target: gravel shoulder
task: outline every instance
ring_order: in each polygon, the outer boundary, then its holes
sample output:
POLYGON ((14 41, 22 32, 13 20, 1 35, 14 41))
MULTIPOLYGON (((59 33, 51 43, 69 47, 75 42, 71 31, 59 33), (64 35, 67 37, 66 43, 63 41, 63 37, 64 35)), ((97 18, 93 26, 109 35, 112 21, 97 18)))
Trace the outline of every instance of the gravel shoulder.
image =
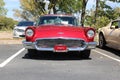
POLYGON ((22 40, 25 40, 22 38, 13 38, 13 36, 12 31, 0 31, 0 44, 22 44, 22 40))

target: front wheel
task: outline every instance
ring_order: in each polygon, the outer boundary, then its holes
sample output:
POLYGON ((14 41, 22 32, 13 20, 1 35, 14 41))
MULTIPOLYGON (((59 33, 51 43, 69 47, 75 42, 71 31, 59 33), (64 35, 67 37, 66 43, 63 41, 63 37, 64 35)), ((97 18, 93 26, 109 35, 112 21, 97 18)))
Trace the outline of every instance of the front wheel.
POLYGON ((87 59, 90 57, 91 50, 86 50, 81 52, 81 57, 87 59))
POLYGON ((99 47, 101 48, 105 48, 105 44, 106 44, 104 36, 101 34, 99 36, 99 47))

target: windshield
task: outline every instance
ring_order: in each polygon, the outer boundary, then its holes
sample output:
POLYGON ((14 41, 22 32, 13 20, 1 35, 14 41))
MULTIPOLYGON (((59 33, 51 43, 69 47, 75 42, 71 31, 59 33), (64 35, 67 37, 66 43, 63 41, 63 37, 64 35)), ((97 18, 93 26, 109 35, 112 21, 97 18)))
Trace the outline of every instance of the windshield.
POLYGON ((42 16, 44 17, 40 17, 39 25, 44 24, 57 24, 70 25, 77 25, 77 21, 75 17, 71 17, 61 16, 42 16))
POLYGON ((34 22, 19 22, 17 26, 33 26, 34 22))

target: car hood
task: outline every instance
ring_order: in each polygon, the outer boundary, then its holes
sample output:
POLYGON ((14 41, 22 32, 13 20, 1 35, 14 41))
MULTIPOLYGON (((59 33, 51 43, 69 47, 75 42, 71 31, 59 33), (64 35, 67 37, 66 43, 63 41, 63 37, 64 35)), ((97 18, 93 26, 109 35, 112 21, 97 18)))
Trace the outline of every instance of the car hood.
POLYGON ((86 39, 85 32, 83 27, 70 26, 64 25, 43 25, 38 27, 37 27, 35 32, 34 39, 41 38, 79 38, 86 39))

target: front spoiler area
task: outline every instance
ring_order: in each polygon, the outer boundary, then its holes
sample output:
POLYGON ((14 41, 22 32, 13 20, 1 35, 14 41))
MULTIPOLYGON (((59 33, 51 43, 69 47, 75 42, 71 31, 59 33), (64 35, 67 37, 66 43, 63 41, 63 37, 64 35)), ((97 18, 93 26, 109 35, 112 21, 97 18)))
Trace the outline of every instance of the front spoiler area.
MULTIPOLYGON (((53 46, 52 48, 44 48, 40 47, 42 48, 39 47, 39 49, 36 45, 36 42, 28 42, 24 40, 23 42, 22 40, 23 46, 27 49, 35 49, 39 51, 54 51, 54 50, 53 46)), ((92 49, 96 48, 97 43, 95 42, 86 42, 86 44, 84 48, 79 47, 75 48, 68 48, 70 47, 67 48, 69 52, 70 51, 82 51, 90 49, 92 49)))

